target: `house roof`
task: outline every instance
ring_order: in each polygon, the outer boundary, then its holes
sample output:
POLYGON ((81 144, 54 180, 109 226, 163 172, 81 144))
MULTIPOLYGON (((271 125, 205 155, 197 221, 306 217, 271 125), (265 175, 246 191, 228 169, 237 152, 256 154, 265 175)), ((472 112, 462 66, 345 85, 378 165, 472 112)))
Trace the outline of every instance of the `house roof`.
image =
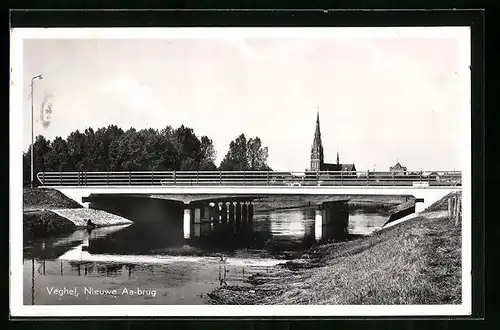
POLYGON ((392 167, 390 168, 393 169, 406 169, 406 167, 404 167, 398 162, 392 167))

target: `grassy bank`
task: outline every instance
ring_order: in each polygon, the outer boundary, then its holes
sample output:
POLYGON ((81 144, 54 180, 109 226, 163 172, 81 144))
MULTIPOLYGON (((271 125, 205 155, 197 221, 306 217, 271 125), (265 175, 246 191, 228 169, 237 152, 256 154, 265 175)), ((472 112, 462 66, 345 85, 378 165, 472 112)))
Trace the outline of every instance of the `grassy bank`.
MULTIPOLYGON (((438 216, 434 213, 425 214, 369 236, 346 242, 332 243, 314 247, 304 255, 304 259, 289 263, 268 273, 254 275, 246 285, 235 287, 222 287, 207 295, 207 302, 214 304, 457 304, 461 303, 461 229, 446 217, 438 216)), ((433 206, 432 211, 441 210, 441 203, 433 206)))
POLYGON ((51 211, 51 209, 74 208, 82 208, 82 206, 75 201, 69 198, 57 190, 51 189, 46 189, 23 187, 23 231, 24 239, 29 239, 35 237, 45 237, 74 231, 77 227, 69 220, 51 211))
POLYGON ((34 188, 25 187, 23 190, 23 210, 27 211, 34 210, 52 209, 63 208, 82 208, 82 206, 74 200, 69 198, 60 192, 56 190, 52 189, 48 189, 34 188))

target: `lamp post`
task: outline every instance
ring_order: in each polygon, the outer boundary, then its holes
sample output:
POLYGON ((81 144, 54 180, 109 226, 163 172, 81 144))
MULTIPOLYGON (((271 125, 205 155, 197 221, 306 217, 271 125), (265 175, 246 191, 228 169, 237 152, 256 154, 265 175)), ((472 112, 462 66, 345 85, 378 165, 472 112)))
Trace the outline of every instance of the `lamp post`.
POLYGON ((31 188, 33 188, 34 182, 34 120, 33 103, 34 95, 33 91, 34 81, 36 79, 43 79, 43 77, 41 74, 31 78, 31 188))

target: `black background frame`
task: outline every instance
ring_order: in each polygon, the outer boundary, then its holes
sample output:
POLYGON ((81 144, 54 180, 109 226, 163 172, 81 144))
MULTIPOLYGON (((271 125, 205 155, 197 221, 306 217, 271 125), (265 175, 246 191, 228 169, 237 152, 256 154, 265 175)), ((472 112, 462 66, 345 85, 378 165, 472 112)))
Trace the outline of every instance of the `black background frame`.
MULTIPOLYGON (((234 320, 240 322, 237 326, 252 330, 256 327, 287 329, 298 326, 335 328, 338 324, 331 321, 350 321, 352 326, 367 328, 378 327, 388 329, 401 326, 401 320, 407 321, 407 328, 450 328, 449 319, 468 321, 463 325, 467 328, 476 327, 469 321, 484 319, 486 312, 485 297, 493 298, 498 302, 495 290, 485 292, 485 126, 485 23, 486 11, 482 9, 445 9, 458 7, 450 1, 437 3, 444 9, 435 8, 403 9, 374 8, 360 1, 355 4, 344 1, 334 4, 348 4, 352 8, 336 9, 328 9, 332 6, 321 6, 326 9, 231 9, 204 9, 200 7, 187 9, 187 3, 168 2, 172 9, 130 10, 96 9, 55 9, 60 4, 66 5, 70 2, 56 1, 35 4, 47 9, 38 9, 25 10, 20 1, 16 3, 18 9, 9 11, 10 28, 33 27, 306 27, 381 26, 471 26, 471 83, 472 181, 472 316, 450 316, 420 317, 281 317, 166 317, 169 323, 155 324, 161 328, 172 327, 189 327, 196 328, 208 326, 214 329, 237 325, 221 321, 234 320)), ((87 320, 111 319, 123 321, 117 326, 122 329, 128 329, 136 326, 143 328, 144 322, 164 318, 145 318, 75 317, 70 319, 87 320)), ((46 325, 52 328, 71 326, 66 322, 59 324, 60 318, 45 318, 52 321, 46 325)), ((81 8, 92 4, 91 1, 82 2, 72 1, 71 5, 81 8)), ((402 5, 396 1, 380 1, 379 5, 389 4, 402 5)), ((94 329, 99 326, 93 322, 83 326, 87 329, 94 329)), ((470 1, 469 8, 478 8, 479 3, 470 1)), ((26 322, 16 322, 15 326, 27 326, 26 322)), ((104 322, 99 327, 109 328, 111 324, 104 322)), ((95 2, 102 9, 107 3, 95 2)), ((30 318, 11 318, 11 320, 27 320, 30 318)), ((140 5, 148 5, 144 1, 140 5)))

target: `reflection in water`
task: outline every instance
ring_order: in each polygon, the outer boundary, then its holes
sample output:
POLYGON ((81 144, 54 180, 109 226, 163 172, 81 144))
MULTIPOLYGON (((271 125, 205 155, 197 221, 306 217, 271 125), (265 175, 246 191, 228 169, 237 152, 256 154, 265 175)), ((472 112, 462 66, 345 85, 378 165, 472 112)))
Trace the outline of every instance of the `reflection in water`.
POLYGON ((357 212, 349 215, 349 221, 348 230, 350 234, 363 235, 371 235, 382 227, 388 219, 389 216, 382 214, 378 214, 374 213, 368 214, 357 212))
MULTIPOLYGON (((284 262, 284 251, 299 251, 317 243, 322 237, 316 237, 318 233, 315 208, 304 208, 254 214, 254 219, 247 236, 224 240, 210 238, 186 240, 183 236, 173 237, 169 228, 170 221, 166 223, 152 223, 94 229, 89 232, 80 230, 68 235, 25 242, 24 257, 24 300, 26 304, 204 304, 200 294, 208 292, 221 285, 234 285, 246 280, 257 272, 266 272, 275 264, 284 262), (84 288, 92 288, 96 290, 116 289, 118 293, 125 289, 156 290, 156 296, 123 294, 109 295, 97 295, 85 294, 84 288), (80 292, 80 296, 54 294, 51 289, 73 288, 80 292)), ((349 218, 349 234, 370 234, 382 226, 387 217, 379 214, 352 213, 349 218)), ((182 214, 179 221, 183 223, 182 214)), ((174 232, 178 234, 177 225, 174 232)))

